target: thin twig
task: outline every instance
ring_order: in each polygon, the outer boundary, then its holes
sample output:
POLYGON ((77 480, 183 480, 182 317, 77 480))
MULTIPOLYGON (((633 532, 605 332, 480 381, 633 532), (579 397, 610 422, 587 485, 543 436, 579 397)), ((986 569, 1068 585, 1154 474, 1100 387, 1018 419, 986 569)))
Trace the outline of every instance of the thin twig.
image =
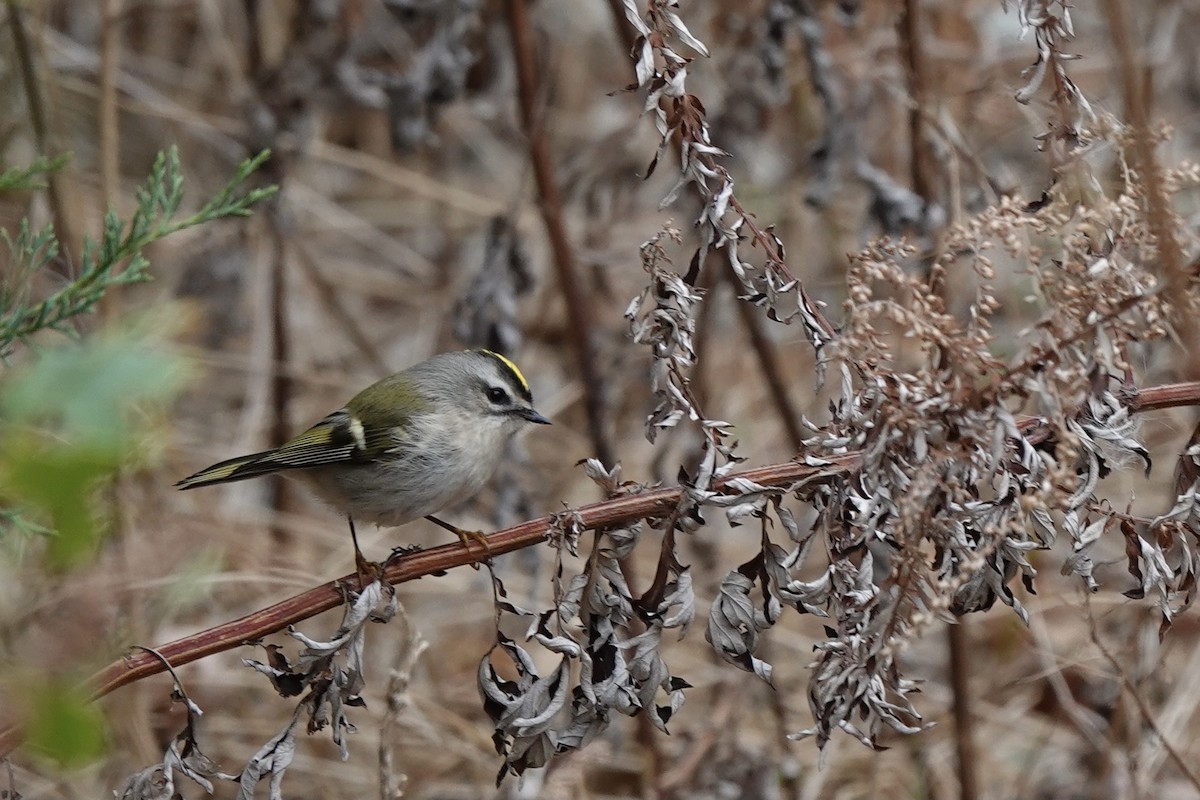
POLYGON ((1180 753, 1164 734, 1158 725, 1156 717, 1134 683, 1129 677, 1114 655, 1103 642, 1097 629, 1095 616, 1092 612, 1089 597, 1085 594, 1085 606, 1090 638, 1100 652, 1109 663, 1124 689, 1133 700, 1147 725, 1154 733, 1168 755, 1197 791, 1200 791, 1200 774, 1180 753))
POLYGON ((774 347, 764 332, 759 317, 750 303, 742 301, 737 295, 740 285, 732 266, 727 261, 725 277, 734 291, 734 302, 759 364, 760 371, 767 385, 769 395, 776 412, 787 433, 791 446, 798 451, 802 448, 804 436, 796 410, 780 370, 774 347))
MULTIPOLYGON (((271 415, 269 445, 274 448, 283 445, 291 435, 290 409, 293 381, 286 366, 290 359, 290 335, 287 312, 287 257, 286 238, 280 218, 280 209, 276 205, 267 214, 272 249, 270 265, 270 339, 272 373, 270 381, 270 403, 271 415)), ((269 529, 275 552, 280 552, 291 540, 291 536, 280 523, 281 513, 290 510, 292 491, 290 483, 280 476, 271 476, 271 504, 276 513, 269 529)))
MULTIPOLYGON (((1104 0, 1103 7, 1116 54, 1125 110, 1133 130, 1133 145, 1139 169, 1139 178, 1144 187, 1148 222, 1156 243, 1160 271, 1177 312, 1173 318, 1185 348, 1190 348, 1200 341, 1200 328, 1197 324, 1191 289, 1194 282, 1175 233, 1180 225, 1174 218, 1162 173, 1155 155, 1155 136, 1151 129, 1152 73, 1136 55, 1129 35, 1133 27, 1123 0, 1104 0)), ((1196 359, 1182 359, 1182 368, 1195 375, 1197 369, 1196 359)))
POLYGON ((409 704, 409 689, 413 670, 428 645, 412 622, 403 606, 399 606, 397 618, 403 629, 400 639, 400 648, 389 676, 386 695, 387 709, 380 727, 379 748, 380 800, 396 800, 403 796, 407 775, 396 775, 393 750, 400 718, 409 704))
POLYGON ((961 616, 956 623, 948 626, 947 636, 955 728, 954 733, 957 762, 956 766, 960 785, 960 800, 974 800, 979 797, 977 761, 973 736, 974 724, 972 717, 972 698, 969 685, 970 663, 969 657, 970 649, 967 642, 967 619, 961 616))
POLYGON ((908 110, 910 157, 910 170, 913 191, 928 203, 934 201, 936 191, 929 152, 925 113, 929 80, 921 34, 920 3, 916 0, 904 0, 904 6, 900 16, 900 37, 908 74, 909 90, 913 102, 908 110))
MULTIPOLYGON (((121 0, 103 0, 100 41, 100 60, 97 78, 98 84, 98 139, 100 166, 101 189, 105 204, 111 209, 116 204, 119 187, 119 119, 117 79, 120 51, 121 0)), ((108 320, 114 318, 120 314, 121 296, 120 287, 114 287, 102 297, 99 307, 101 318, 108 320)))
MULTIPOLYGON (((695 320, 694 349, 694 367, 689 384, 697 407, 709 407, 711 379, 709 367, 714 361, 707 356, 714 341, 720 341, 719 331, 715 338, 712 332, 719 327, 714 319, 714 311, 716 307, 716 294, 722 275, 718 270, 701 270, 697 289, 704 297, 695 320)), ((678 466, 672 462, 673 450, 664 446, 655 448, 649 472, 655 482, 663 483, 671 481, 677 473, 678 466)), ((676 427, 669 430, 670 435, 678 439, 683 436, 685 428, 676 427)), ((698 552, 706 553, 706 544, 697 541, 698 552)))
MULTIPOLYGON (((936 200, 935 168, 930 157, 926 120, 929 90, 929 78, 922 37, 919 0, 904 0, 904 7, 900 17, 900 37, 907 70, 909 93, 911 100, 908 110, 910 161, 910 174, 913 191, 928 205, 936 200)), ((954 624, 946 627, 946 637, 953 711, 956 767, 960 790, 960 800, 975 800, 979 795, 978 768, 973 735, 972 700, 969 678, 972 672, 971 651, 967 644, 968 620, 963 616, 954 624)), ((948 288, 942 272, 934 269, 935 260, 932 255, 923 259, 925 272, 932 293, 945 301, 948 288)))
POLYGON ((307 248, 302 243, 296 242, 296 260, 301 272, 313 286, 318 302, 341 328, 347 337, 376 374, 383 375, 389 372, 386 362, 379 350, 371 341, 357 319, 347 308, 341 299, 338 287, 324 276, 320 267, 307 248))
POLYGON ((120 50, 121 0, 103 0, 102 9, 98 79, 99 154, 102 192, 106 203, 110 205, 115 201, 119 185, 119 123, 117 85, 116 77, 119 64, 120 50))
MULTIPOLYGON (((30 121, 38 154, 43 157, 51 157, 47 116, 38 78, 32 44, 25 23, 25 16, 28 12, 18 0, 8 0, 9 20, 16 57, 20 68, 30 121)), ((76 242, 64 199, 62 171, 53 170, 45 174, 48 196, 52 211, 57 238, 68 254, 76 242)), ((67 275, 66 261, 56 260, 50 266, 63 275, 67 275)))
POLYGON ((723 736, 727 735, 736 711, 744 706, 744 698, 738 684, 727 684, 719 687, 718 699, 703 733, 694 741, 688 751, 676 759, 672 767, 661 774, 656 788, 662 795, 671 796, 682 792, 690 784, 694 784, 697 774, 723 736))
POLYGON ((590 436, 595 456, 607 467, 612 467, 614 460, 604 420, 604 393, 593 341, 591 309, 581 285, 562 213, 562 201, 552 163, 543 120, 537 109, 539 90, 533 36, 526 0, 509 0, 507 7, 517 74, 520 117, 529 142, 529 151, 538 191, 540 209, 553 255, 553 262, 567 311, 571 343, 584 387, 584 398, 590 436))

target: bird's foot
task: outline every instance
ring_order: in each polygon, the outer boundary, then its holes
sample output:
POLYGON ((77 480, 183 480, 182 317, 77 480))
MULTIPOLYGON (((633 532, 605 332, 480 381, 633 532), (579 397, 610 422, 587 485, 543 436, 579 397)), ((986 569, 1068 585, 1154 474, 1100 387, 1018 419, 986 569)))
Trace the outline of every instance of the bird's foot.
MULTIPOLYGON (((447 523, 433 516, 429 516, 425 518, 457 536, 462 544, 470 550, 470 542, 474 541, 482 546, 486 557, 485 560, 491 562, 491 550, 488 538, 482 531, 467 531, 447 523)), ((478 563, 472 563, 473 568, 478 569, 478 563)))
MULTIPOLYGON (((486 562, 491 560, 491 550, 488 538, 482 531, 471 531, 459 529, 455 529, 455 533, 458 537, 464 546, 470 549, 472 541, 477 543, 483 547, 486 562)), ((478 563, 471 563, 474 570, 479 568, 478 563)))
POLYGON ((424 550, 420 545, 414 544, 408 545, 403 545, 393 548, 387 559, 384 562, 384 567, 388 566, 407 555, 410 555, 424 550))
POLYGON ((356 552, 356 569, 359 581, 360 588, 360 592, 366 589, 367 586, 376 581, 382 581, 383 579, 386 563, 375 562, 366 560, 360 552, 356 552))

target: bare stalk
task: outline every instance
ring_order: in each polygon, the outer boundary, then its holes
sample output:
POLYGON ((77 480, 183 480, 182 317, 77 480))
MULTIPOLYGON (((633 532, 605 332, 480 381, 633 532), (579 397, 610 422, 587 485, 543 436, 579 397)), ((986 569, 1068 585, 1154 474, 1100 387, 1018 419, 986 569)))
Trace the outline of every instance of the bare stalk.
MULTIPOLYGON (((37 72, 33 46, 26 25, 26 16, 29 12, 17 0, 8 0, 9 21, 16 57, 20 70, 31 124, 38 153, 44 157, 52 157, 48 119, 37 72)), ((57 238, 68 250, 76 244, 64 197, 61 171, 51 171, 46 174, 47 193, 52 211, 57 238)), ((50 266, 63 274, 67 274, 62 261, 56 260, 50 266)))
POLYGON ((614 459, 604 420, 604 393, 592 336, 592 312, 581 284, 562 213, 562 201, 554 171, 542 117, 538 112, 539 85, 533 37, 526 0, 509 0, 507 7, 517 73, 520 117, 529 142, 530 156, 538 192, 540 209, 553 255, 553 262, 567 311, 569 332, 572 346, 584 386, 584 399, 591 441, 596 457, 608 467, 613 465, 614 459))
MULTIPOLYGON (((1197 325, 1194 305, 1191 300, 1192 275, 1175 234, 1179 224, 1175 219, 1164 184, 1162 172, 1155 155, 1155 135, 1151 128, 1152 74, 1135 52, 1130 36, 1133 25, 1123 0, 1104 0, 1103 7, 1116 54, 1125 111, 1133 130, 1133 147, 1145 193, 1147 219, 1157 244, 1160 271, 1171 297, 1180 304, 1173 320, 1186 347, 1200 341, 1200 329, 1197 325)), ((1183 368, 1193 375, 1198 371, 1195 359, 1185 359, 1183 368)))

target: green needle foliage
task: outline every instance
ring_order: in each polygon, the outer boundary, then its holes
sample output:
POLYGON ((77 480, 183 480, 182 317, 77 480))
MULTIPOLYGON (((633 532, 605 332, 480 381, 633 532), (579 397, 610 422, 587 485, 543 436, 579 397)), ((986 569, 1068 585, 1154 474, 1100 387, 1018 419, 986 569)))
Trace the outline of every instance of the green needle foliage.
POLYGON ((59 170, 70 160, 69 154, 63 154, 53 159, 39 158, 27 167, 13 167, 0 174, 0 192, 40 189, 45 189, 47 185, 40 176, 59 170))
POLYGON ((96 488, 105 485, 118 469, 139 463, 155 425, 150 410, 163 407, 180 385, 184 371, 178 358, 158 345, 153 331, 135 330, 93 336, 78 345, 49 349, 32 364, 14 372, 0 391, 0 490, 17 499, 53 532, 47 539, 46 563, 58 571, 90 558, 101 541, 105 517, 96 488))
MULTIPOLYGON (((6 375, 0 389, 0 539, 9 531, 47 534, 46 565, 62 570, 88 557, 99 544, 106 516, 100 509, 98 488, 144 453, 146 410, 167 401, 179 385, 183 370, 177 359, 159 346, 153 333, 126 329, 89 337, 78 345, 47 349, 6 375)), ((267 150, 241 163, 228 183, 192 215, 179 215, 184 193, 178 154, 174 148, 158 156, 149 177, 137 193, 137 208, 128 220, 109 212, 99 239, 85 238, 79 274, 43 299, 33 298, 33 277, 59 257, 60 245, 51 226, 34 231, 24 219, 14 237, 0 230, 9 251, 9 262, 0 277, 0 359, 7 359, 19 343, 48 328, 74 337, 72 319, 91 310, 110 288, 151 280, 150 265, 143 252, 147 245, 181 230, 223 218, 249 215, 252 206, 275 192, 275 187, 249 188, 244 184, 269 156, 267 150)), ((59 158, 0 173, 0 190, 38 190, 45 174, 62 166, 66 159, 59 158)))
MULTIPOLYGON (((39 348, 3 374, 0 384, 0 546, 46 573, 61 573, 93 558, 113 517, 111 485, 118 472, 144 461, 151 442, 164 440, 159 413, 181 384, 184 364, 163 345, 162 325, 148 324, 114 326, 57 347, 39 348)), ((76 338, 74 318, 91 310, 110 288, 151 280, 150 265, 143 252, 148 245, 175 232, 223 218, 249 215, 252 206, 275 192, 275 188, 248 188, 244 184, 268 157, 267 151, 242 163, 228 183, 192 215, 179 214, 184 195, 178 155, 174 148, 157 157, 151 174, 136 196, 137 210, 127 219, 108 213, 99 240, 85 239, 77 275, 47 296, 34 298, 34 277, 61 256, 61 246, 51 226, 35 230, 23 219, 15 235, 0 231, 8 250, 8 263, 0 267, 0 359, 6 360, 27 337, 49 328, 76 338)), ((97 759, 106 747, 104 716, 66 676, 36 671, 4 688, 21 698, 23 728, 32 752, 61 767, 76 767, 97 759)), ((66 162, 63 157, 0 173, 0 192, 42 190, 44 176, 66 162)), ((0 654, 0 667, 13 674, 13 665, 0 654)), ((0 698, 0 707, 13 704, 10 698, 0 698)))
MULTIPOLYGON (((0 360, 8 357, 16 343, 41 330, 52 329, 70 335, 74 332, 65 324, 73 318, 91 310, 111 287, 150 281, 149 263, 142 251, 154 242, 176 232, 222 218, 248 215, 252 206, 276 192, 276 187, 247 188, 242 185, 270 157, 267 150, 243 162, 228 183, 193 215, 177 218, 184 194, 178 152, 174 147, 158 156, 148 180, 137 193, 138 207, 129 220, 123 220, 111 211, 106 216, 100 241, 85 237, 79 275, 46 298, 36 302, 30 299, 31 277, 59 257, 61 247, 50 226, 34 231, 24 219, 14 239, 6 232, 0 232, 9 249, 10 265, 3 273, 11 277, 0 280, 0 360)), ((60 167, 65 160, 40 161, 28 168, 7 171, 0 176, 0 190, 37 186, 37 176, 60 167)))
POLYGON ((90 702, 86 692, 74 683, 60 679, 45 677, 30 683, 27 699, 30 712, 25 732, 27 743, 32 753, 67 768, 80 767, 100 757, 106 747, 106 731, 102 711, 90 702))

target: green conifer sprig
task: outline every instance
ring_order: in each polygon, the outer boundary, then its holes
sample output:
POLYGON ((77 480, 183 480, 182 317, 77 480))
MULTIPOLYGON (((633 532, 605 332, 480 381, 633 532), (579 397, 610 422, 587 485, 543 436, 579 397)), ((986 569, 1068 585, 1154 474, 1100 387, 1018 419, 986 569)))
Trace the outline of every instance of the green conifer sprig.
MULTIPOLYGON (((247 188, 243 185, 271 154, 266 150, 242 162, 229 182, 192 215, 176 218, 185 193, 177 149, 173 147, 157 157, 149 177, 136 194, 137 208, 127 221, 111 211, 106 215, 100 241, 85 237, 79 275, 43 299, 31 300, 31 277, 56 259, 62 250, 51 226, 34 231, 24 219, 15 238, 4 231, 0 233, 8 247, 10 266, 3 272, 10 277, 0 282, 0 360, 10 355, 15 344, 39 331, 50 329, 69 335, 74 331, 66 324, 76 316, 89 312, 112 287, 150 281, 149 263, 143 252, 150 244, 179 231, 222 218, 249 215, 252 206, 275 193, 276 186, 247 188)), ((37 187, 39 175, 60 167, 66 159, 40 160, 28 168, 9 170, 0 175, 0 190, 37 187)))

